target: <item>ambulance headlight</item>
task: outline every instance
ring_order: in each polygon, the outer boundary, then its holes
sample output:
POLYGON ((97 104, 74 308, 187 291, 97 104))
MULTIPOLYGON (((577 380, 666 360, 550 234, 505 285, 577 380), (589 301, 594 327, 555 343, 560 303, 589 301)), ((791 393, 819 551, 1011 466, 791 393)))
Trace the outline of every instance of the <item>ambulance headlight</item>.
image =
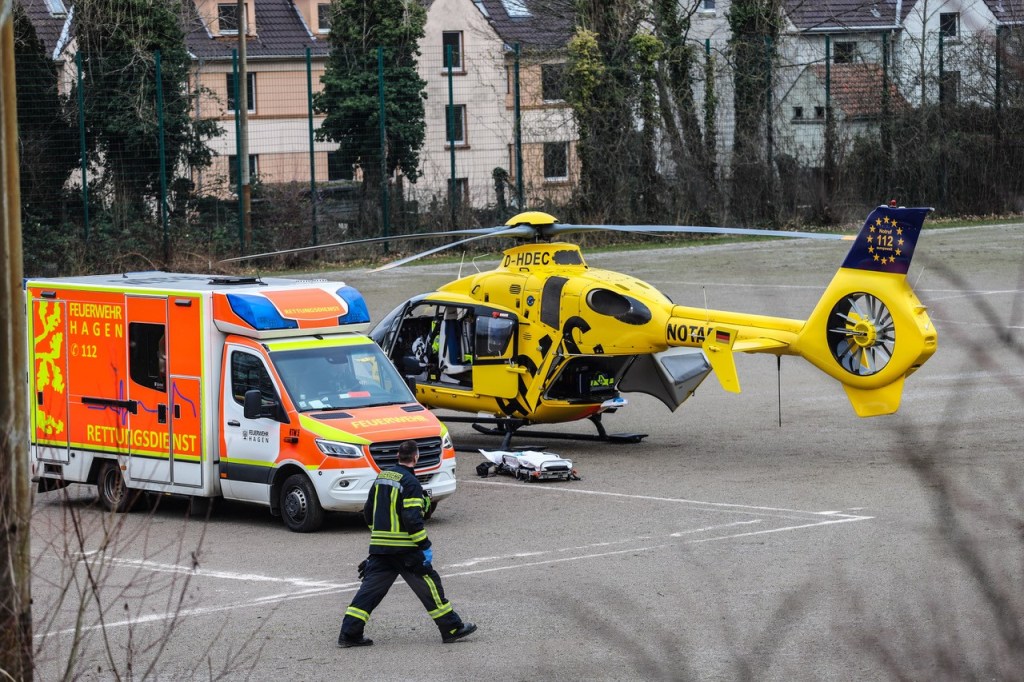
POLYGON ((449 433, 445 433, 442 438, 442 445, 441 443, 442 450, 449 449, 453 448, 453 443, 449 433))
POLYGON ((361 459, 364 455, 363 450, 358 446, 340 442, 317 439, 316 444, 322 453, 329 456, 350 459, 361 459))

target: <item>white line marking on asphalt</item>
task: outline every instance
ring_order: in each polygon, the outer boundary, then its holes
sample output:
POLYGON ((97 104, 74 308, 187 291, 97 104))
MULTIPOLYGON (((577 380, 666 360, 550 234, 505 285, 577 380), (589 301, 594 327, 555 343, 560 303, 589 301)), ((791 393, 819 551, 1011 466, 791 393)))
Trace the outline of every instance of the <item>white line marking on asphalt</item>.
MULTIPOLYGON (((774 516, 781 518, 789 518, 782 514, 772 514, 772 512, 783 512, 787 514, 796 514, 815 515, 821 512, 762 506, 746 505, 731 503, 710 502, 706 501, 612 492, 563 487, 545 486, 541 484, 532 484, 527 487, 532 491, 559 492, 571 494, 605 496, 659 502, 669 502, 692 506, 705 511, 720 511, 755 515, 774 516)), ((470 479, 460 479, 459 483, 469 483, 494 486, 505 486, 518 492, 522 491, 527 486, 517 485, 511 481, 504 482, 498 481, 482 481, 470 479)))
MULTIPOLYGON (((264 607, 304 598, 337 595, 356 591, 359 583, 334 584, 297 579, 282 579, 265 576, 217 571, 202 572, 195 573, 204 577, 216 577, 286 583, 314 586, 294 593, 286 593, 253 598, 241 603, 189 609, 142 616, 138 618, 81 627, 79 633, 99 629, 156 623, 182 618, 243 609, 254 606, 264 607)), ((704 504, 767 510, 788 511, 814 515, 828 514, 841 517, 803 524, 723 535, 707 538, 686 539, 682 544, 700 544, 872 519, 873 517, 844 514, 840 512, 814 512, 722 503, 701 503, 704 504)), ((623 554, 645 552, 671 547, 677 544, 670 542, 570 557, 555 558, 444 574, 442 578, 468 577, 502 571, 517 570, 535 566, 602 558, 623 554)), ((153 570, 167 570, 184 573, 193 571, 192 567, 114 558, 113 563, 132 565, 153 570)), ((673 537, 727 527, 760 523, 760 519, 676 532, 667 537, 673 537)), ((661 498, 594 491, 569 491, 676 502, 694 502, 675 498, 661 498)), ((54 632, 37 633, 34 638, 76 633, 75 627, 54 632)), ((510 558, 540 555, 546 552, 514 554, 510 558)), ((570 551, 574 549, 587 549, 589 545, 576 548, 563 548, 555 551, 570 551)), ((452 564, 453 568, 471 564, 452 564)), ((650 539, 648 535, 632 539, 650 539)))
MULTIPOLYGON (((158 573, 162 572, 180 574, 192 574, 198 576, 250 582, 267 582, 288 584, 296 587, 316 589, 336 587, 336 584, 319 580, 309 580, 301 578, 281 578, 257 574, 241 573, 205 569, 200 566, 196 567, 161 563, 152 561, 111 557, 102 560, 108 564, 141 568, 158 573)), ((96 555, 96 551, 84 553, 82 556, 96 555)))
MULTIPOLYGON (((632 542, 653 540, 655 536, 645 535, 611 541, 528 553, 520 553, 497 556, 472 558, 462 562, 449 564, 447 568, 464 568, 490 561, 502 561, 517 558, 540 556, 545 554, 570 552, 624 544, 632 542)), ((744 525, 761 523, 761 519, 752 520, 721 524, 671 533, 666 537, 681 537, 681 536, 744 525)))
POLYGON ((726 524, 719 526, 714 526, 671 533, 668 537, 680 537, 687 535, 714 530, 721 528, 762 523, 762 519, 754 519, 752 520, 735 522, 730 524, 726 524))
POLYGON ((728 539, 733 539, 752 536, 816 527, 834 524, 845 523, 871 519, 873 517, 846 517, 813 523, 755 531, 711 538, 696 539, 687 541, 687 544, 698 544, 702 543, 728 539))

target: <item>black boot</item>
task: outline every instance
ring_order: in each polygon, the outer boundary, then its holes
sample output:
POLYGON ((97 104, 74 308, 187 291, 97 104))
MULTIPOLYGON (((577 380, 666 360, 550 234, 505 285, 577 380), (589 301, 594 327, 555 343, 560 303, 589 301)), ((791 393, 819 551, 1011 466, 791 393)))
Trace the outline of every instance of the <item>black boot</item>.
POLYGON ((452 631, 442 635, 442 639, 444 643, 451 643, 468 636, 477 630, 477 626, 470 622, 466 622, 452 631))
POLYGON ((373 645, 373 640, 365 637, 361 632, 359 635, 347 635, 343 632, 339 635, 338 642, 338 646, 344 648, 368 646, 373 645))

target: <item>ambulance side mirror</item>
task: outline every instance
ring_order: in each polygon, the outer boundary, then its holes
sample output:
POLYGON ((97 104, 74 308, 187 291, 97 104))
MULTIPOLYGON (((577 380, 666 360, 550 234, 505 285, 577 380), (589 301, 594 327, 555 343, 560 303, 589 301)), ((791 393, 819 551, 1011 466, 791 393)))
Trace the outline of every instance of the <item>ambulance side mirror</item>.
POLYGON ((244 397, 244 401, 243 414, 246 419, 256 419, 262 417, 262 392, 258 389, 252 389, 245 392, 244 397))

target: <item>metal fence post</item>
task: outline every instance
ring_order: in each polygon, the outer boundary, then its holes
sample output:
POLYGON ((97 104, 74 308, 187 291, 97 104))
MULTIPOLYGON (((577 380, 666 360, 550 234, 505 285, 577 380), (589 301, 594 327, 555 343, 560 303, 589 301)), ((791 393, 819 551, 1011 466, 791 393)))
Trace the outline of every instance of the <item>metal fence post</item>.
POLYGON ((940 29, 938 37, 939 38, 938 47, 938 71, 939 99, 940 111, 943 110, 949 95, 944 93, 945 85, 944 60, 944 35, 940 29))
POLYGON ((170 261, 170 249, 167 204, 167 187, 165 137, 164 102, 163 97, 161 51, 155 50, 155 57, 156 96, 157 108, 158 134, 160 193, 160 217, 163 235, 163 243, 164 261, 165 267, 170 261))
POLYGON ((774 146, 773 105, 772 86, 773 75, 772 68, 772 47, 773 45, 771 36, 765 36, 765 79, 766 149, 767 161, 769 173, 769 177, 774 177, 774 146))
POLYGON ((76 52, 75 61, 77 69, 77 91, 80 158, 82 178, 82 194, 83 210, 84 240, 88 244, 90 226, 87 167, 88 165, 84 108, 83 74, 82 57, 81 52, 76 52))
POLYGON ((313 91, 311 65, 311 48, 306 47, 307 96, 309 153, 310 171, 310 193, 312 228, 311 240, 313 245, 317 245, 318 241, 317 226, 317 202, 316 187, 315 164, 313 91))
POLYGON ((824 157, 825 188, 828 205, 831 206, 836 184, 835 153, 835 125, 831 94, 831 68, 833 60, 830 35, 825 35, 825 122, 824 157))
MULTIPOLYGON (((238 229, 240 252, 245 253, 245 235, 244 202, 241 189, 242 170, 243 166, 241 138, 241 130, 239 106, 240 101, 239 92, 240 91, 238 61, 238 50, 232 49, 232 61, 234 84, 236 150, 237 172, 236 180, 238 200, 238 229)), ((248 160, 244 159, 246 165, 248 160)))
POLYGON ((517 200, 519 212, 525 210, 523 170, 522 143, 521 107, 520 86, 520 62, 521 52, 520 43, 515 43, 514 48, 514 75, 513 84, 515 141, 514 139, 516 170, 515 168, 517 200))
POLYGON ((447 45, 446 50, 447 74, 448 102, 448 113, 447 120, 450 162, 450 170, 449 189, 451 219, 453 230, 457 225, 457 213, 458 205, 456 171, 455 138, 455 125, 454 121, 455 115, 453 87, 453 54, 452 45, 447 45))
MULTIPOLYGON (((377 47, 378 63, 378 74, 380 146, 381 160, 380 164, 381 178, 381 200, 383 237, 389 236, 390 217, 388 189, 387 164, 386 126, 385 115, 385 89, 384 80, 383 47, 377 47)), ((385 253, 389 249, 385 241, 384 247, 385 253)))
POLYGON ((996 28, 995 43, 994 107, 998 121, 1001 111, 1002 87, 1002 72, 1001 67, 1003 47, 1003 37, 1004 27, 1001 26, 996 28))

